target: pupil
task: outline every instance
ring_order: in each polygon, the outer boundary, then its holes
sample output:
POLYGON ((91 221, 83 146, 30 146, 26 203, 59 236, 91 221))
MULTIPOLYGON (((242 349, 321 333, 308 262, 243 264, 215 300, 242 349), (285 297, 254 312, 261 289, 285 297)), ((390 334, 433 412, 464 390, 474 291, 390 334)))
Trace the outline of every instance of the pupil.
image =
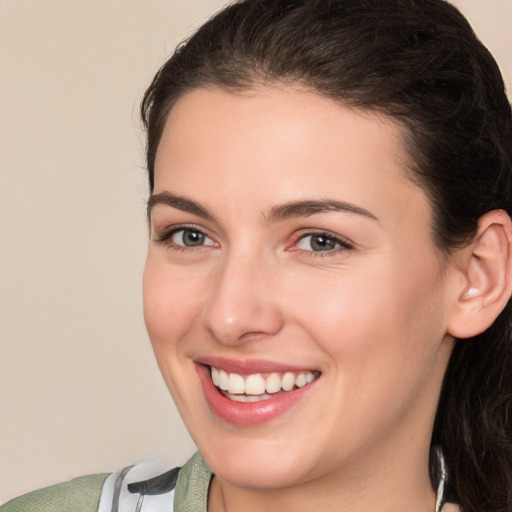
POLYGON ((197 231, 185 231, 183 238, 184 245, 189 246, 193 246, 202 245, 204 240, 204 235, 201 233, 197 231))
POLYGON ((319 235, 317 236, 313 236, 311 240, 311 247, 316 251, 322 251, 331 250, 335 248, 335 241, 323 236, 319 235))

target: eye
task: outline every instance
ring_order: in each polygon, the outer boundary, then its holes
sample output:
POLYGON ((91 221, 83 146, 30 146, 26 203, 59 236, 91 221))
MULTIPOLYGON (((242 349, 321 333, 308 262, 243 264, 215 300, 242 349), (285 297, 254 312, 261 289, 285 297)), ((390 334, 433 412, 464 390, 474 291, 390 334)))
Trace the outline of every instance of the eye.
POLYGON ((213 240, 199 230, 187 228, 182 228, 172 232, 169 237, 169 241, 178 246, 189 247, 205 246, 209 246, 214 245, 213 240))
POLYGON ((340 249, 350 249, 353 247, 345 240, 326 233, 316 233, 311 234, 307 234, 300 237, 296 244, 296 249, 313 252, 334 252, 340 249))
POLYGON ((201 230, 193 226, 185 226, 171 226, 160 232, 157 230, 154 236, 153 241, 162 245, 170 249, 186 251, 208 246, 215 246, 219 245, 201 230))

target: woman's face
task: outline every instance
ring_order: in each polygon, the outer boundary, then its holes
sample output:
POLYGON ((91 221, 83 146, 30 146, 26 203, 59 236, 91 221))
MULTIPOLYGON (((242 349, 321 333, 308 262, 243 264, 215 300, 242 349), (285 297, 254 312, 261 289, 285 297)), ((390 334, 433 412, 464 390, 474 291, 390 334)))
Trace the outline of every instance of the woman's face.
POLYGON ((387 118, 346 108, 318 95, 287 87, 271 87, 239 94, 201 89, 185 95, 170 113, 156 157, 155 188, 151 205, 151 237, 144 279, 144 306, 146 323, 161 372, 191 434, 208 465, 222 480, 245 487, 275 488, 318 479, 371 471, 427 454, 440 385, 452 347, 452 338, 445 333, 454 294, 452 270, 434 247, 431 236, 431 211, 424 191, 406 177, 406 159, 399 128, 387 118))

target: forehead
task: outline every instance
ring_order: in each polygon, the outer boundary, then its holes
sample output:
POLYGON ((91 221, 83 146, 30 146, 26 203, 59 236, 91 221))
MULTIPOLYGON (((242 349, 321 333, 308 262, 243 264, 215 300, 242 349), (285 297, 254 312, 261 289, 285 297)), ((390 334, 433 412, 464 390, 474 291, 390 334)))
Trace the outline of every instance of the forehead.
MULTIPOLYGON (((278 140, 287 146, 294 141, 289 137, 294 130, 296 137, 300 132, 306 136, 315 133, 327 143, 332 138, 337 139, 337 143, 342 143, 347 134, 339 131, 343 124, 350 125, 350 131, 364 132, 366 138, 383 139, 384 133, 388 150, 400 158, 406 155, 403 146, 403 128, 390 117, 375 111, 350 107, 309 90, 290 85, 276 85, 233 91, 215 87, 195 89, 185 94, 176 102, 168 115, 162 138, 184 138, 188 136, 198 137, 212 127, 221 127, 226 135, 230 127, 234 132, 243 126, 245 138, 250 134, 257 134, 259 128, 265 126, 265 130, 272 128, 272 136, 281 135, 278 140), (325 129, 317 130, 320 123, 325 129), (347 122, 341 124, 342 118, 346 118, 347 122), (179 131, 173 130, 178 125, 179 131), (334 133, 333 128, 339 133, 334 133)), ((210 132, 209 135, 215 137, 223 134, 210 132)), ((211 138, 212 145, 220 141, 216 138, 211 138)))
POLYGON ((172 190, 207 203, 215 196, 229 196, 230 201, 246 206, 248 195, 272 202, 281 202, 313 196, 346 200, 372 211, 395 206, 395 221, 412 205, 430 213, 424 191, 409 179, 408 157, 405 147, 402 128, 389 118, 373 112, 350 109, 320 95, 288 86, 283 86, 233 93, 217 89, 201 89, 190 92, 181 98, 170 112, 156 156, 155 167, 155 191, 172 190))

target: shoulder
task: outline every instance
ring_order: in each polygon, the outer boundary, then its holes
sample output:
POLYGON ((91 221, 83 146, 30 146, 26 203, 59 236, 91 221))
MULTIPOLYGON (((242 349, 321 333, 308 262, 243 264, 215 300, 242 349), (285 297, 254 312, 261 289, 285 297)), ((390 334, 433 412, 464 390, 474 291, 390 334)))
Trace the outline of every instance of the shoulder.
POLYGON ((208 489, 212 474, 197 452, 182 468, 178 467, 162 472, 161 463, 154 461, 144 462, 126 467, 117 473, 92 475, 75 479, 68 482, 49 487, 20 496, 0 507, 0 512, 173 512, 183 512, 187 511, 206 512, 208 489))
POLYGON ((103 485, 110 474, 96 474, 77 478, 67 482, 55 485, 34 491, 14 499, 5 504, 0 507, 0 512, 97 512, 103 485))

